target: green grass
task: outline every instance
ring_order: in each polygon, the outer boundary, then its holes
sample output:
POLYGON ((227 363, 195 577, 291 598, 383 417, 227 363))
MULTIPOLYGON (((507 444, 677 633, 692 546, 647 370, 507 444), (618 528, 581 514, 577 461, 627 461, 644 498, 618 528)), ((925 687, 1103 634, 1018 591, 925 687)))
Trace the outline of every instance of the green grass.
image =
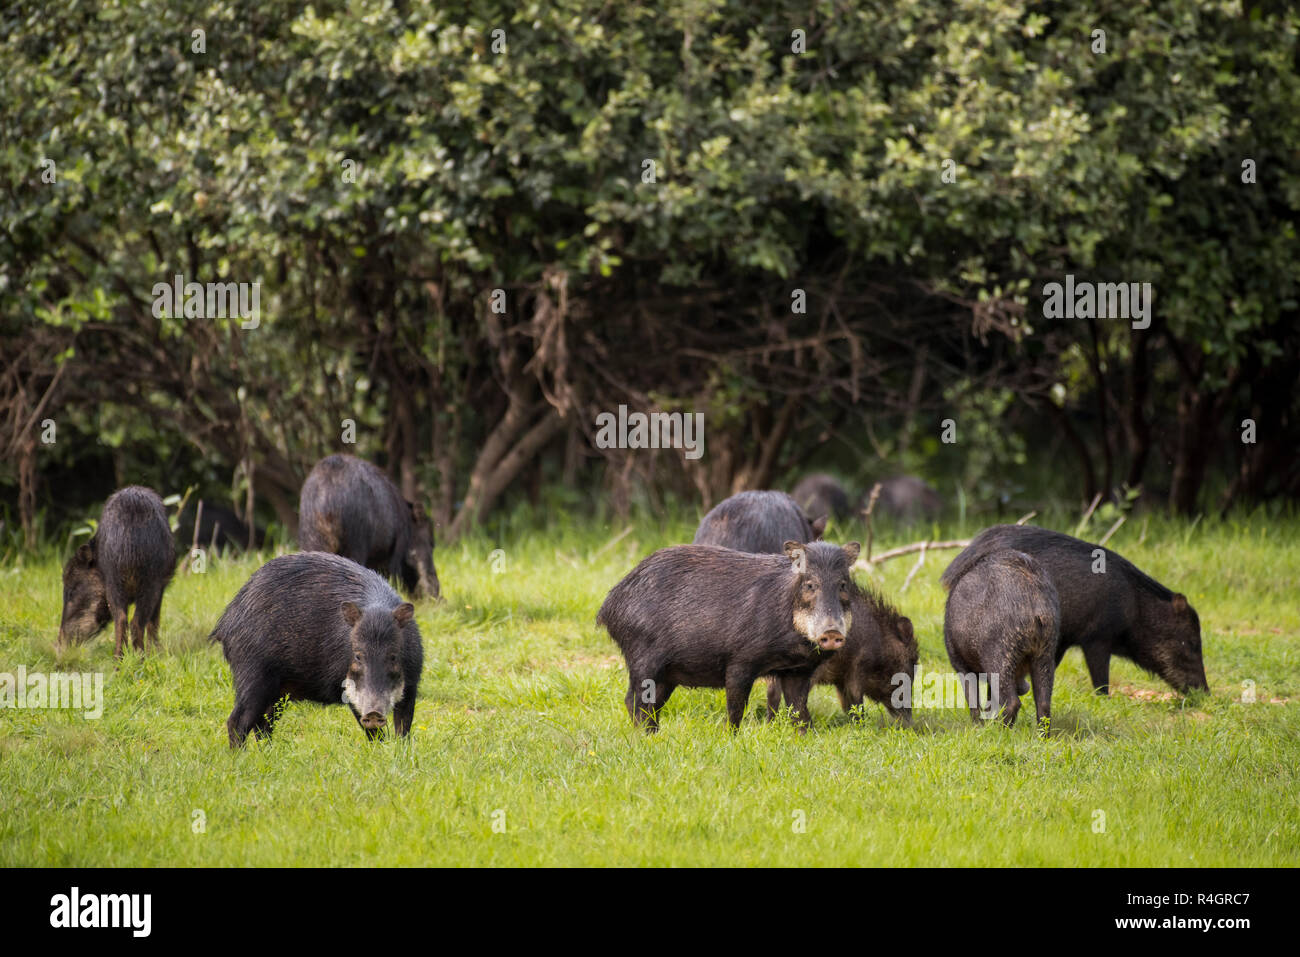
MULTIPOLYGON (((1260 518, 1232 523, 1171 523, 1133 519, 1109 543, 1159 579, 1186 592, 1201 615, 1211 696, 1186 702, 1128 662, 1114 661, 1111 680, 1124 691, 1102 700, 1090 693, 1080 652, 1070 651, 1058 672, 1053 707, 1056 736, 1040 741, 1026 719, 1013 729, 972 726, 964 710, 918 710, 915 729, 894 728, 873 704, 861 725, 846 720, 829 688, 813 693, 814 730, 801 738, 786 724, 755 721, 762 685, 737 736, 727 732, 721 691, 683 689, 672 696, 657 737, 634 732, 623 705, 626 676, 618 651, 593 619, 606 590, 653 548, 690 537, 693 522, 638 522, 632 533, 602 551, 622 525, 508 532, 501 541, 477 537, 435 553, 447 601, 416 608, 426 647, 425 673, 411 738, 368 744, 345 708, 290 704, 272 740, 230 753, 224 724, 234 698, 225 661, 205 635, 259 559, 214 561, 203 575, 176 576, 163 604, 163 653, 113 666, 111 637, 101 636, 57 663, 52 650, 60 603, 59 567, 52 558, 0 570, 0 669, 104 671, 104 715, 97 721, 69 711, 0 709, 0 865, 921 865, 1294 865, 1300 855, 1300 711, 1300 521, 1260 518), (494 574, 488 553, 504 548, 506 568, 494 574), (1240 703, 1246 680, 1255 682, 1256 704, 1240 703)), ((934 553, 902 594, 913 556, 887 563, 877 580, 915 622, 923 668, 945 670, 939 573, 955 552, 934 553)), ((876 551, 919 535, 877 538, 876 551)), ((945 526, 944 538, 975 530, 945 526)), ((851 527, 834 540, 862 535, 851 527)))

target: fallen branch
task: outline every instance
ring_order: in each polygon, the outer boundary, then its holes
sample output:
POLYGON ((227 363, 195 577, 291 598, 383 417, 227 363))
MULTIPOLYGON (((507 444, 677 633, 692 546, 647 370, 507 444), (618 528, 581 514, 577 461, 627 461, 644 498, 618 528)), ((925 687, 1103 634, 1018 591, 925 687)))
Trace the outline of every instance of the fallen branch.
POLYGON ((1126 515, 1121 514, 1116 521, 1101 539, 1098 543, 1099 546, 1103 546, 1126 520, 1126 515))
POLYGON ((1079 537, 1087 525, 1088 521, 1099 504, 1103 495, 1098 491, 1074 531, 1074 536, 1079 537))
POLYGON ((928 543, 922 543, 919 556, 917 561, 907 576, 899 592, 906 591, 911 581, 924 562, 928 543))
POLYGON ((633 531, 634 526, 629 525, 620 533, 602 546, 590 556, 592 561, 611 548, 633 531))
POLYGON ((863 570, 870 573, 875 565, 900 556, 920 551, 938 550, 964 548, 971 544, 971 539, 935 542, 931 541, 917 542, 885 551, 870 559, 860 558, 854 565, 854 570, 863 570))
POLYGON ((1036 509, 1021 517, 1015 524, 1018 526, 1022 526, 1031 519, 1037 515, 1036 509))
POLYGON ((870 562, 874 536, 872 516, 881 488, 881 482, 876 482, 871 489, 867 506, 862 512, 867 528, 867 539, 864 560, 870 562))

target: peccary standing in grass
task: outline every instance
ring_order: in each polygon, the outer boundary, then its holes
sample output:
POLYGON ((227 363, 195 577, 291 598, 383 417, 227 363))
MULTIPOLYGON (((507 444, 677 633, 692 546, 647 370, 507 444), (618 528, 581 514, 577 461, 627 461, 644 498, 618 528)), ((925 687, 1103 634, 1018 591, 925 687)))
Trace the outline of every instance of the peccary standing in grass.
MULTIPOLYGON (((843 546, 787 541, 782 555, 753 554, 712 546, 687 545, 662 548, 643 561, 610 591, 596 618, 622 650, 628 669, 627 709, 634 723, 648 731, 657 730, 660 711, 677 686, 725 688, 728 719, 733 729, 740 724, 754 680, 763 675, 809 675, 841 646, 852 624, 849 570, 859 551, 857 542, 843 546)), ((794 702, 799 713, 807 713, 805 700, 794 702)))
POLYGON ((1000 709, 1006 726, 1013 726, 1018 713, 1024 678, 1031 677, 1037 717, 1041 726, 1049 719, 1059 625, 1060 605, 1056 589, 1043 567, 1030 556, 1017 550, 993 550, 963 570, 951 583, 945 611, 944 636, 949 659, 962 681, 973 721, 980 718, 979 675, 989 678, 989 715, 996 715, 1000 709))
POLYGON ((823 515, 811 521, 793 498, 784 492, 764 490, 742 492, 725 499, 706 514, 698 527, 692 544, 721 546, 747 552, 783 554, 786 541, 807 542, 819 539, 825 528, 827 516, 823 515))
MULTIPOLYGON (((942 511, 943 502, 937 491, 921 479, 914 476, 898 476, 881 480, 881 490, 872 513, 874 517, 883 517, 904 524, 911 524, 922 521, 934 521, 942 511)), ((870 488, 860 504, 864 510, 869 502, 870 488)))
POLYGON ((343 556, 400 582, 408 596, 439 598, 440 587, 433 560, 433 538, 429 520, 420 506, 406 501, 392 481, 377 466, 352 456, 336 454, 319 461, 305 480, 300 497, 299 545, 303 551, 323 551, 343 556))
POLYGON ((136 610, 129 627, 134 648, 143 652, 146 628, 152 645, 157 647, 162 597, 175 571, 176 551, 163 504, 156 492, 142 486, 127 486, 114 493, 106 502, 94 537, 79 547, 63 570, 63 605, 57 647, 60 652, 71 642, 83 642, 98 633, 111 619, 114 623, 115 658, 121 658, 127 631, 128 608, 133 602, 136 610))
POLYGON ((767 697, 769 719, 778 711, 783 693, 793 710, 795 701, 807 701, 809 688, 800 686, 800 682, 836 686, 841 706, 847 713, 868 698, 884 706, 891 715, 909 725, 912 719, 910 694, 901 705, 895 703, 895 692, 900 687, 909 687, 920 655, 911 622, 881 596, 854 583, 851 587, 851 624, 843 648, 818 667, 809 678, 793 677, 769 679, 767 697), (907 676, 900 685, 899 676, 907 676))
POLYGON ((1032 526, 1000 525, 984 530, 953 560, 941 579, 948 589, 968 568, 991 551, 1011 548, 1030 554, 1044 568, 1056 588, 1060 603, 1060 636, 1056 651, 1057 665, 1069 647, 1081 647, 1094 688, 1103 695, 1109 692, 1109 658, 1115 653, 1159 676, 1183 694, 1195 689, 1209 690, 1203 663, 1199 616, 1183 595, 1169 590, 1117 553, 1052 530, 1032 526))
POLYGON ((834 478, 823 473, 816 473, 803 477, 790 493, 806 515, 817 517, 832 516, 839 521, 843 521, 850 517, 853 509, 850 497, 841 484, 834 478))
POLYGON ((232 672, 236 701, 227 723, 231 748, 240 746, 251 729, 260 737, 271 734, 277 702, 283 697, 326 704, 346 703, 369 738, 378 735, 391 713, 396 734, 406 736, 411 727, 423 660, 421 639, 414 612, 378 574, 347 559, 323 552, 307 552, 277 557, 253 574, 226 608, 209 637, 220 642, 232 672))

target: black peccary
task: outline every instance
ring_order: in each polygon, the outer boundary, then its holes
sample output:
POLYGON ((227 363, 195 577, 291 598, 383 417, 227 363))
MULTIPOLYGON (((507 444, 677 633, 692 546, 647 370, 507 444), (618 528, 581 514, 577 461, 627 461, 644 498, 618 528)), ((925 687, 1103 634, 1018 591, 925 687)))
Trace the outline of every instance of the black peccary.
POLYGON ((819 539, 826 526, 826 516, 822 515, 811 521, 791 496, 782 491, 743 491, 722 501, 703 517, 692 544, 721 546, 745 552, 783 554, 786 541, 809 542, 819 539))
POLYGON ((1092 554, 1100 547, 1059 532, 1033 526, 999 525, 984 530, 952 562, 941 579, 947 588, 964 573, 965 569, 991 551, 1010 547, 1033 556, 1045 569, 1056 588, 1060 602, 1060 636, 1055 654, 1058 665, 1068 647, 1081 646, 1094 688, 1103 695, 1109 692, 1109 657, 1116 653, 1160 677, 1183 694, 1195 689, 1209 691, 1203 663, 1199 616, 1182 594, 1175 593, 1146 574, 1116 552, 1102 548, 1104 564, 1092 554))
MULTIPOLYGON (((245 551, 249 546, 249 528, 232 509, 204 500, 198 500, 186 505, 179 517, 176 537, 182 551, 187 552, 194 546, 224 550, 245 551), (196 518, 198 524, 197 537, 195 533, 196 518)), ((254 526, 252 548, 261 548, 265 543, 265 530, 254 526)))
POLYGON ((319 461, 305 480, 300 496, 298 537, 301 550, 330 552, 352 560, 400 582, 409 596, 439 598, 440 586, 433 560, 433 539, 431 526, 421 506, 405 501, 395 484, 375 465, 350 455, 334 454, 319 461))
MULTIPOLYGON (((904 524, 910 524, 922 521, 934 521, 942 511, 943 502, 937 491, 920 478, 903 475, 880 480, 881 489, 873 513, 873 517, 883 517, 904 524)), ((869 488, 861 503, 862 509, 867 506, 870 494, 869 488)))
MULTIPOLYGON (((912 722, 911 695, 896 699, 900 675, 907 676, 901 687, 909 688, 920 655, 910 619, 902 615, 878 593, 858 586, 854 582, 851 586, 851 624, 843 647, 815 670, 810 677, 770 678, 767 691, 768 717, 772 717, 779 708, 783 693, 794 710, 796 701, 806 702, 810 688, 800 684, 836 686, 841 707, 847 712, 868 698, 883 705, 891 715, 908 725, 912 722)), ((795 715, 807 720, 806 712, 795 715)))
POLYGON ((806 515, 818 517, 833 515, 839 522, 851 517, 852 505, 849 495, 838 481, 831 476, 823 473, 814 473, 803 478, 796 484, 791 494, 806 515))
POLYGON ((129 627, 134 648, 144 651, 146 627, 151 644, 157 647, 162 596, 175 571, 176 551, 163 504, 156 492, 142 486, 127 486, 115 492, 106 502, 94 537, 79 547, 63 570, 63 605, 57 647, 61 651, 70 642, 83 642, 98 633, 111 619, 114 623, 115 657, 121 658, 127 631, 128 608, 133 602, 136 610, 129 627))
POLYGON ((404 602, 380 575, 348 559, 321 552, 306 552, 276 557, 253 574, 228 605, 209 637, 220 642, 231 668, 236 697, 227 725, 231 748, 240 747, 251 729, 260 737, 270 735, 276 715, 275 706, 281 697, 327 704, 346 703, 369 738, 377 736, 391 713, 396 734, 404 736, 410 731, 423 661, 422 643, 412 604, 404 602))
POLYGON ((987 676, 989 683, 989 713, 994 714, 1001 710, 1004 723, 1012 727, 1018 714, 1026 676, 1031 677, 1037 718, 1041 726, 1049 719, 1061 606, 1057 592, 1047 571, 1030 555, 1010 549, 991 551, 966 568, 952 581, 945 609, 944 636, 949 659, 962 681, 973 721, 980 720, 979 675, 987 676))
MULTIPOLYGON (((626 704, 633 722, 649 731, 657 730, 659 711, 677 686, 725 688, 728 718, 733 729, 740 723, 753 684, 760 675, 811 674, 827 655, 842 647, 851 623, 849 570, 859 551, 859 544, 837 545, 786 541, 783 555, 752 554, 715 546, 685 545, 662 548, 644 560, 609 592, 597 617, 623 652, 630 676, 626 704)), ((800 713, 806 713, 806 701, 800 703, 800 713)))

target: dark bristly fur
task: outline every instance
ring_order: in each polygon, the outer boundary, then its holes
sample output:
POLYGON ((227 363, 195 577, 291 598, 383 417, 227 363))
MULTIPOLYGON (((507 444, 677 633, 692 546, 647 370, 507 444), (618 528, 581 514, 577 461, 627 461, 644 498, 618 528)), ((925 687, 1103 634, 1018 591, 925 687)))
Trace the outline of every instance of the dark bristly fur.
POLYGON ((1081 647, 1094 688, 1103 695, 1109 691, 1109 660, 1113 653, 1133 661, 1183 693, 1195 689, 1208 690, 1202 655, 1199 617, 1183 595, 1171 591, 1115 552, 1105 548, 1105 573, 1093 573, 1093 551, 1099 547, 1062 533, 1033 526, 1000 525, 984 530, 951 563, 940 580, 948 590, 976 563, 991 551, 1009 548, 1030 554, 1043 566, 1058 591, 1060 606, 1060 636, 1056 653, 1057 665, 1069 647, 1081 647))
MULTIPOLYGON (((810 680, 811 685, 831 685, 836 687, 841 707, 847 712, 868 698, 884 706, 890 714, 907 724, 911 723, 911 698, 901 707, 896 707, 892 699, 900 684, 896 679, 901 675, 907 676, 908 689, 920 656, 911 621, 873 589, 865 589, 854 583, 851 592, 852 623, 843 648, 816 669, 810 680)), ((808 691, 797 686, 798 678, 769 679, 767 694, 769 719, 778 711, 783 694, 788 702, 801 695, 805 701, 808 691)))
POLYGON ((980 720, 978 675, 997 676, 996 688, 990 681, 989 712, 995 715, 1000 708, 1006 726, 1013 726, 1020 707, 1019 695, 1024 677, 1031 676, 1037 718, 1041 725, 1049 719, 1059 625, 1060 606, 1056 589, 1042 565, 1023 552, 1006 549, 989 552, 964 570, 951 589, 945 609, 944 636, 949 659, 962 680, 973 721, 980 720))
POLYGON ((141 486, 126 486, 116 492, 106 501, 95 536, 76 551, 65 567, 63 576, 64 598, 58 645, 83 641, 98 633, 111 619, 114 623, 115 657, 121 658, 126 637, 128 608, 133 603, 136 611, 129 625, 134 648, 144 651, 146 628, 151 645, 157 647, 162 597, 175 571, 176 551, 163 504, 156 492, 141 486))
MULTIPOLYGON (((323 552, 307 552, 277 557, 253 574, 226 608, 209 638, 220 642, 232 673, 237 700, 227 723, 231 747, 239 747, 251 729, 260 737, 271 734, 277 700, 283 697, 326 704, 342 704, 344 679, 352 679, 364 700, 391 698, 400 689, 400 698, 392 708, 394 728, 403 737, 410 730, 424 656, 419 630, 411 615, 413 610, 378 574, 347 559, 323 552), (348 621, 348 603, 355 608, 356 622, 348 621)), ((353 700, 349 708, 368 735, 374 736, 387 717, 382 708, 360 710, 353 700)))
POLYGON ((840 483, 831 476, 823 473, 814 473, 801 479, 792 490, 791 495, 806 514, 815 518, 830 515, 841 521, 851 516, 852 504, 848 494, 840 483))
POLYGON ((810 542, 820 537, 825 527, 825 516, 817 516, 815 521, 811 521, 791 496, 783 492, 766 490, 742 492, 725 499, 703 517, 692 544, 720 546, 753 553, 782 554, 784 541, 810 542))
MULTIPOLYGON (((798 544, 790 540, 786 556, 753 554, 713 546, 685 545, 661 549, 644 560, 610 591, 597 617, 621 649, 627 664, 630 684, 625 703, 634 722, 650 731, 657 729, 659 711, 677 686, 726 688, 728 719, 733 727, 739 726, 754 680, 766 674, 810 675, 829 654, 805 634, 842 640, 848 626, 844 613, 849 609, 849 569, 859 550, 856 542, 842 547, 825 543, 798 544)), ((796 714, 806 714, 806 700, 796 702, 796 714)))
POLYGON ((349 455, 334 454, 319 461, 305 480, 300 496, 299 544, 303 551, 331 551, 400 582, 408 596, 439 598, 440 587, 433 559, 433 532, 421 507, 405 501, 395 484, 373 464, 349 455))

